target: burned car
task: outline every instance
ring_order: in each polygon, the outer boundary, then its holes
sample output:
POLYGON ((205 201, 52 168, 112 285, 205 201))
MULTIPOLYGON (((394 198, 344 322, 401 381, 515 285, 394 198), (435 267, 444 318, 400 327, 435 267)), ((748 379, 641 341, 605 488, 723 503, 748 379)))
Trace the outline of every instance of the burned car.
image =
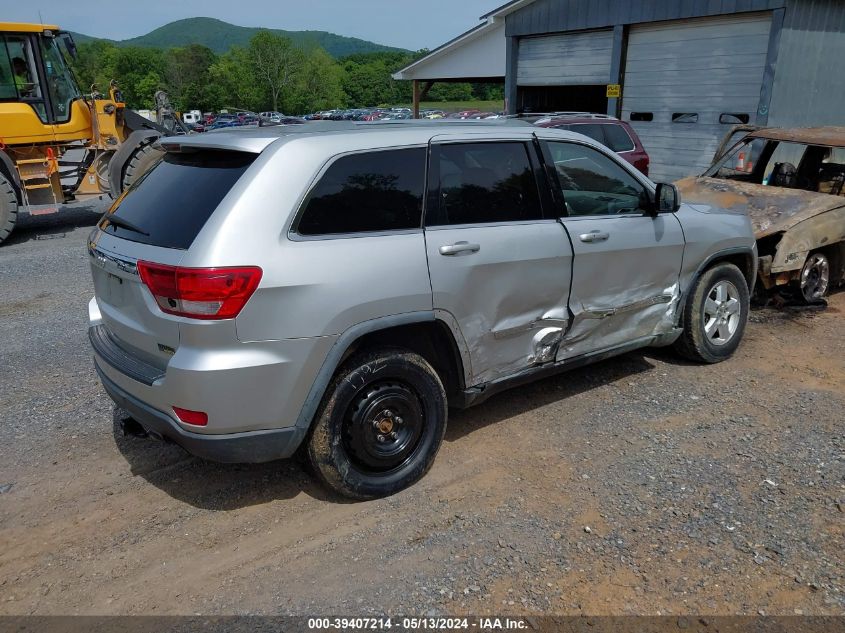
POLYGON ((828 127, 787 129, 737 126, 723 140, 709 169, 700 177, 686 178, 676 183, 687 203, 746 212, 750 217, 758 244, 760 290, 791 289, 796 297, 806 303, 818 303, 831 289, 845 280, 845 127, 828 127))

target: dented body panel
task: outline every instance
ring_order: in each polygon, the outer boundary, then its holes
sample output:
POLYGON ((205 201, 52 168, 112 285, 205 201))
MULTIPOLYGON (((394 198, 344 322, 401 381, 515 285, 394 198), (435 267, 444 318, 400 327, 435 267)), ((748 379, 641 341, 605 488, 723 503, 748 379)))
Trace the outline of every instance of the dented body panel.
POLYGON ((676 183, 683 196, 685 202, 747 213, 751 220, 757 239, 780 232, 783 232, 814 217, 829 211, 845 207, 845 197, 795 189, 769 186, 753 183, 707 177, 688 177, 676 183))
MULTIPOLYGON (((469 349, 472 371, 471 384, 487 382, 531 365, 536 359, 537 336, 548 326, 563 332, 569 319, 566 310, 572 267, 572 249, 563 227, 553 220, 521 224, 509 223, 493 226, 435 227, 425 231, 434 308, 447 313, 457 322, 469 349), (441 254, 441 247, 467 241, 480 247, 478 251, 448 256, 441 254)), ((541 338, 550 332, 542 332, 541 338)))
POLYGON ((563 223, 570 235, 574 250, 573 277, 570 307, 573 317, 572 327, 566 335, 558 353, 558 361, 624 343, 632 339, 663 333, 674 328, 674 317, 680 297, 679 282, 685 242, 681 225, 675 214, 662 214, 655 218, 647 216, 602 216, 562 218, 563 223), (581 241, 580 235, 601 231, 609 236, 599 243, 581 241))

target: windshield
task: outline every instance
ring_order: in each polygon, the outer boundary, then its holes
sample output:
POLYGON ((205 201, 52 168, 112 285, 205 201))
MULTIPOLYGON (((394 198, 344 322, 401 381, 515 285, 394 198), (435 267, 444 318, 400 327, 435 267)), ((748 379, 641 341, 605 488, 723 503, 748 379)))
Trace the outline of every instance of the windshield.
POLYGON ((845 148, 810 145, 800 143, 760 139, 748 139, 739 143, 705 173, 706 176, 736 180, 771 186, 842 195, 845 181, 845 148))
POLYGON ((70 117, 70 111, 72 102, 81 96, 80 92, 55 38, 45 37, 41 39, 42 54, 44 61, 47 86, 53 106, 53 113, 56 122, 61 123, 67 122, 70 117))
POLYGON ((708 169, 704 175, 725 178, 750 180, 766 145, 766 141, 759 139, 749 139, 738 143, 724 155, 722 159, 708 169))

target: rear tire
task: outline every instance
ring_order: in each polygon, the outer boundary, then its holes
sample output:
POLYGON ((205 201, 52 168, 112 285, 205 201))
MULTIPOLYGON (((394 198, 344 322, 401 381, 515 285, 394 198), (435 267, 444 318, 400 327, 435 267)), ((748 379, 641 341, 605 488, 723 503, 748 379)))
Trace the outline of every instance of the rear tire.
POLYGON ((327 390, 317 415, 307 449, 309 460, 314 470, 329 487, 344 496, 362 500, 391 495, 415 483, 429 470, 441 444, 446 429, 447 413, 446 394, 439 376, 424 358, 407 350, 395 348, 383 348, 354 356, 338 371, 327 390))
POLYGON ((131 186, 153 167, 164 154, 162 150, 157 149, 152 146, 154 141, 148 141, 138 146, 126 164, 121 190, 118 195, 131 186))
POLYGON ((740 344, 748 318, 750 301, 747 283, 742 273, 734 264, 720 263, 706 270, 696 281, 687 298, 682 319, 683 333, 673 347, 679 354, 693 361, 705 363, 718 363, 731 357, 740 344))
POLYGON ((6 239, 12 231, 16 223, 19 206, 16 192, 11 182, 0 172, 0 244, 6 239))

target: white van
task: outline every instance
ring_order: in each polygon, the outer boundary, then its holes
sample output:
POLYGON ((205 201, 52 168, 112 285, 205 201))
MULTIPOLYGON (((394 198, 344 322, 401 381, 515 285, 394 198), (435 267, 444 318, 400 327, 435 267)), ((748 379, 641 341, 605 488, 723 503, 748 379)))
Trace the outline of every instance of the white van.
POLYGON ((189 124, 197 124, 202 119, 202 115, 201 111, 197 110, 192 110, 183 114, 182 117, 184 123, 189 124))

